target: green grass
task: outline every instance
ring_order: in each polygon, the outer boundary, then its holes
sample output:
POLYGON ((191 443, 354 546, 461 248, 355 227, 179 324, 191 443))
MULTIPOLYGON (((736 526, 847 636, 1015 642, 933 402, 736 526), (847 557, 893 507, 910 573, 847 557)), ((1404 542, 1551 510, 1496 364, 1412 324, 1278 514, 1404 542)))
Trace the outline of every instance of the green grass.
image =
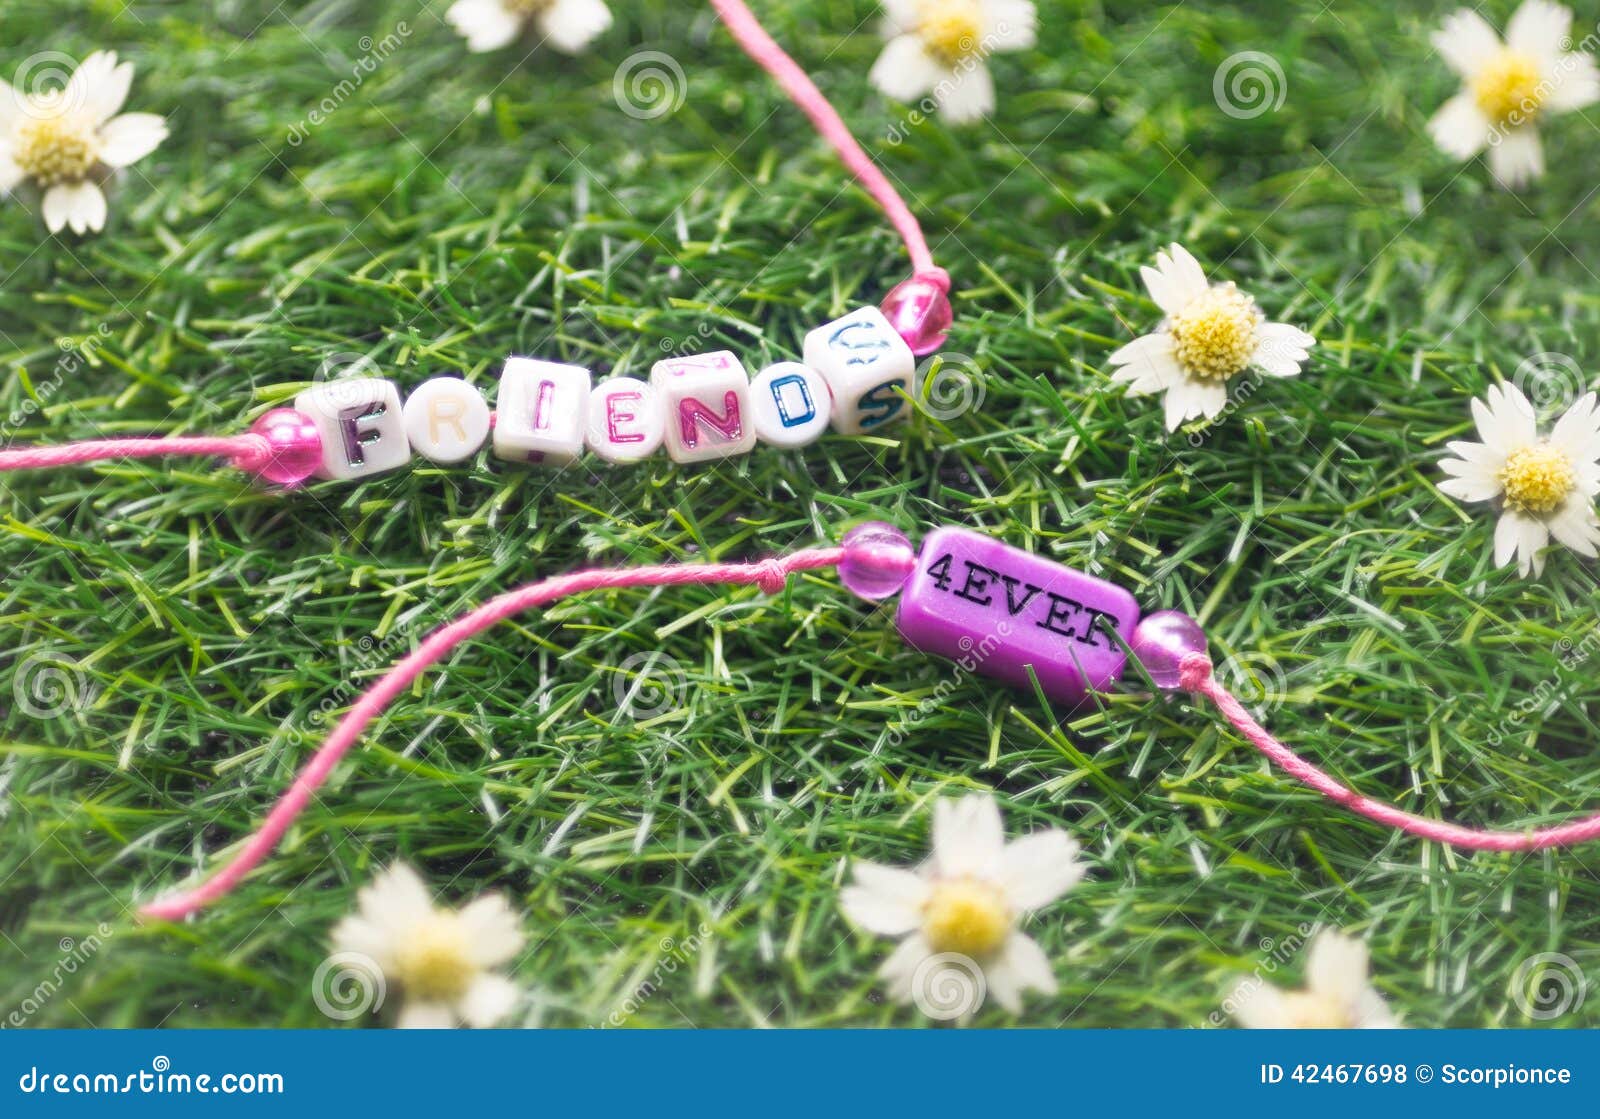
MULTIPOLYGON (((330 928, 380 866, 404 856, 454 898, 500 888, 526 911, 531 944, 513 970, 535 992, 528 1024, 598 1025, 703 921, 713 935, 629 1020, 634 1025, 915 1025, 873 981, 887 944, 850 932, 836 906, 849 857, 916 861, 935 797, 993 788, 1014 831, 1059 824, 1079 835, 1094 866, 1088 881, 1030 925, 1057 964, 1061 993, 1028 1002, 1025 1025, 1204 1025, 1229 981, 1302 924, 1343 925, 1371 937, 1378 983, 1412 1025, 1524 1025, 1510 982, 1525 957, 1553 951, 1600 970, 1600 849, 1529 855, 1454 854, 1360 821, 1271 771, 1211 713, 1130 690, 1076 712, 967 678, 929 707, 951 670, 898 644, 887 616, 808 576, 783 597, 692 589, 600 595, 515 624, 461 653, 386 716, 263 870, 195 924, 139 926, 128 907, 176 885, 248 833, 357 687, 442 620, 508 586, 582 565, 744 557, 835 536, 854 518, 974 525, 1198 615, 1281 736, 1358 788, 1423 813, 1483 825, 1531 826, 1600 805, 1591 666, 1559 667, 1597 623, 1594 567, 1561 553, 1538 583, 1490 567, 1491 518, 1435 491, 1442 442, 1467 432, 1466 400, 1537 353, 1569 354, 1588 384, 1596 358, 1594 122, 1576 115, 1552 122, 1550 177, 1520 198, 1436 154, 1422 125, 1454 85, 1426 35, 1453 3, 1138 7, 1044 0, 1040 49, 997 59, 1000 112, 970 131, 924 123, 895 146, 882 139, 902 112, 867 88, 877 17, 868 0, 757 5, 911 198, 956 285, 954 350, 981 369, 982 407, 943 422, 922 414, 890 441, 830 437, 801 455, 764 451, 710 468, 519 470, 486 460, 280 496, 205 463, 120 464, 6 481, 0 537, 0 1023, 103 921, 111 932, 28 1025, 325 1025, 311 988, 330 928), (1162 431, 1158 406, 1110 388, 1105 356, 1157 319, 1136 270, 1172 238, 1323 341, 1302 378, 1268 383, 1196 441, 1162 431), (1212 101, 1213 73, 1237 50, 1270 51, 1287 76, 1281 109, 1236 121, 1212 101), (46 720, 11 702, 23 664, 40 657, 72 660, 85 704, 46 720), (642 669, 672 702, 642 721, 616 714, 642 669), (1515 704, 1554 686, 1556 695, 1513 729, 1500 726, 1515 704)), ((95 3, 8 3, 0 73, 39 51, 116 47, 139 65, 131 106, 168 114, 174 135, 118 187, 103 236, 52 240, 25 205, 0 205, 0 414, 28 409, 9 441, 59 441, 105 433, 236 431, 344 355, 364 355, 404 386, 453 370, 488 388, 513 351, 639 374, 663 349, 734 347, 754 363, 794 356, 805 328, 880 295, 905 272, 901 250, 872 205, 700 5, 618 3, 618 24, 588 55, 466 54, 440 19, 445 4, 95 3), (611 95, 616 65, 638 48, 671 53, 690 73, 682 108, 654 122, 623 115, 611 95), (406 43, 297 147, 288 133, 402 19, 406 43), (87 361, 40 401, 65 341, 94 340, 87 361)), ((1600 1022, 1600 994, 1553 1025, 1600 1022)))

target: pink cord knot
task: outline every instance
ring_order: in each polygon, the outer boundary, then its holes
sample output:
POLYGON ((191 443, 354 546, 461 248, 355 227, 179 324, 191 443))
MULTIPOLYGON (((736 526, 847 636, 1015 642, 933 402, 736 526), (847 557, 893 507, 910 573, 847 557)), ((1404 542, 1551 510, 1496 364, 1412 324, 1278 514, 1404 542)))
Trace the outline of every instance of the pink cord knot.
POLYGON ((776 595, 782 592, 787 584, 788 572, 781 560, 774 558, 769 558, 759 563, 756 581, 761 590, 768 595, 776 595))
POLYGON ((914 277, 936 285, 944 294, 948 295, 952 285, 951 277, 947 271, 941 267, 932 266, 918 270, 914 273, 914 277))
POLYGON ((271 462, 275 449, 267 437, 252 433, 236 437, 240 448, 231 457, 232 465, 242 471, 250 473, 259 473, 271 462))
POLYGON ((1207 655, 1200 652, 1189 652, 1182 657, 1179 664, 1179 685, 1182 690, 1194 693, 1203 691, 1211 676, 1213 666, 1207 655))

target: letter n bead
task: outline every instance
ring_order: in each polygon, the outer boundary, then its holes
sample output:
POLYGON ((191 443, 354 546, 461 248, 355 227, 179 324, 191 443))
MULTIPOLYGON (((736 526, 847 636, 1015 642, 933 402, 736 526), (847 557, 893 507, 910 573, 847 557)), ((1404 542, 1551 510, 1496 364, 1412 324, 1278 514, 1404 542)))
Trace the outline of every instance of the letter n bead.
POLYGON ((751 409, 757 436, 767 445, 788 449, 804 447, 816 441, 828 426, 831 413, 831 393, 821 374, 798 362, 782 362, 766 367, 751 383, 751 409))
POLYGON ((807 333, 802 350, 805 364, 821 373, 833 393, 833 429, 844 434, 868 434, 906 417, 916 360, 906 342, 877 307, 865 307, 807 333))
POLYGON ((750 413, 750 389, 748 373, 732 352, 720 351, 708 354, 664 359, 653 364, 651 382, 658 392, 665 415, 665 445, 670 458, 677 463, 690 463, 748 453, 756 442, 756 431, 750 413))
POLYGON ((946 527, 931 532, 923 542, 914 571, 902 588, 896 621, 899 632, 912 647, 958 661, 965 669, 1025 688, 1031 687, 1030 668, 1047 696, 1074 705, 1083 701, 1091 690, 1104 690, 1123 669, 1126 657, 1113 632, 1128 644, 1140 617, 1134 596, 1117 586, 968 530, 946 527))
POLYGON ((354 480, 401 467, 410 461, 411 451, 404 424, 400 397, 396 386, 388 380, 376 378, 343 378, 322 383, 297 395, 294 407, 313 422, 321 436, 322 460, 317 475, 322 478, 354 480))
POLYGON ((560 466, 578 459, 584 447, 587 410, 591 388, 591 374, 582 367, 521 357, 508 358, 500 379, 493 439, 496 456, 512 461, 560 466))

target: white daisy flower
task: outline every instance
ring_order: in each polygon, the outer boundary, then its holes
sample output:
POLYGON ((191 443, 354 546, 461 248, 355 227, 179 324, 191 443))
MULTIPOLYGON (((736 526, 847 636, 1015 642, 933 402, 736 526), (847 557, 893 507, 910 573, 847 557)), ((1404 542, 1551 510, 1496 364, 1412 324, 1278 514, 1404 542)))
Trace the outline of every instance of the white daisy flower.
POLYGON ((1315 339, 1303 330, 1285 323, 1268 322, 1253 298, 1230 282, 1210 285, 1198 261, 1180 245, 1174 244, 1158 256, 1155 268, 1141 267, 1141 274, 1151 297, 1166 315, 1156 331, 1125 345, 1110 356, 1114 382, 1127 385, 1130 396, 1165 392, 1165 423, 1170 432, 1192 417, 1215 418, 1228 405, 1227 382, 1252 366, 1271 377, 1297 376, 1315 339))
POLYGON ((436 907, 425 884, 411 867, 397 863, 358 893, 358 912, 340 922, 331 935, 334 950, 366 956, 402 992, 405 1001, 397 1023, 402 1028, 449 1028, 459 1023, 480 1029, 493 1026, 509 1014, 522 994, 516 983, 490 970, 510 961, 525 943, 519 921, 502 895, 484 895, 459 910, 436 907))
POLYGON ((474 52, 489 52, 509 46, 531 23, 543 41, 566 53, 577 53, 611 26, 612 15, 604 0, 456 0, 444 16, 467 41, 468 49, 474 52))
POLYGON ((1567 410, 1547 437, 1539 437, 1533 406, 1515 385, 1492 386, 1482 401, 1474 399, 1471 406, 1481 442, 1453 441, 1447 447, 1455 457, 1441 460, 1441 469, 1451 477, 1439 486, 1442 492, 1464 501, 1499 501, 1503 505, 1495 535, 1495 565, 1504 566, 1516 555, 1520 576, 1541 575, 1545 561, 1541 551, 1552 538, 1585 557, 1596 557, 1600 531, 1592 501, 1600 489, 1600 410, 1595 393, 1586 394, 1567 410))
POLYGON ((1396 1028, 1399 1023, 1381 995, 1371 985, 1368 979, 1368 952, 1365 943, 1330 929, 1318 932, 1309 945, 1306 968, 1306 990, 1286 991, 1253 977, 1240 981, 1224 1001, 1241 1026, 1251 1029, 1375 1029, 1396 1028))
POLYGON ((972 122, 989 114, 995 105, 995 88, 985 61, 990 54, 1031 48, 1036 40, 1036 11, 1032 0, 883 0, 886 13, 884 32, 888 43, 870 71, 869 80, 884 95, 908 103, 930 94, 944 118, 955 124, 972 122))
POLYGON ((1444 104, 1428 124, 1430 135, 1443 151, 1460 160, 1470 159, 1488 146, 1488 162, 1496 181, 1513 190, 1542 175, 1546 166, 1537 126, 1539 117, 1576 110, 1600 100, 1600 72, 1590 54, 1570 51, 1572 11, 1549 0, 1525 0, 1509 22, 1504 44, 1478 12, 1464 8, 1456 11, 1432 37, 1434 46, 1463 81, 1463 90, 1444 104))
POLYGON ((127 98, 135 70, 131 62, 118 64, 115 52, 97 51, 86 58, 63 88, 40 93, 21 92, 0 80, 0 193, 8 193, 29 179, 43 190, 42 209, 47 228, 54 234, 65 227, 78 234, 102 230, 108 205, 100 183, 113 171, 127 166, 151 153, 169 134, 162 116, 149 113, 118 113, 127 98))
MULTIPOLYGON (((925 1012, 934 993, 925 988, 940 981, 937 968, 952 955, 971 966, 970 980, 981 976, 988 991, 1008 1012, 1019 1013, 1026 989, 1052 993, 1058 988, 1051 964, 1038 944, 1015 927, 1026 915, 1051 903, 1081 879, 1086 868, 1077 859, 1079 845, 1062 831, 1049 828, 1006 844, 1000 810, 992 797, 972 794, 960 800, 935 803, 931 857, 915 871, 855 861, 853 883, 841 892, 841 908, 851 923, 879 935, 904 938, 879 971, 897 1002, 916 1002, 925 1012)), ((970 1005, 960 1008, 968 1014, 982 1004, 983 988, 979 987, 970 1005)))

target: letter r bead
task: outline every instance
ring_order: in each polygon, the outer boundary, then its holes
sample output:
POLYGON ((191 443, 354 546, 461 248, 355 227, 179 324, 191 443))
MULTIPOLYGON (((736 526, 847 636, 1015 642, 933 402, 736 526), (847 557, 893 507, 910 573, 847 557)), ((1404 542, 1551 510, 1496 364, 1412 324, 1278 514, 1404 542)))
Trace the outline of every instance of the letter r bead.
POLYGON ((1031 686, 1030 667, 1047 696, 1075 705, 1115 681, 1127 657, 1112 632, 1128 643, 1141 614, 1133 595, 1117 586, 968 530, 946 527, 931 532, 923 542, 915 570, 902 589, 895 623, 903 638, 914 648, 959 661, 972 671, 1026 688, 1031 686))

